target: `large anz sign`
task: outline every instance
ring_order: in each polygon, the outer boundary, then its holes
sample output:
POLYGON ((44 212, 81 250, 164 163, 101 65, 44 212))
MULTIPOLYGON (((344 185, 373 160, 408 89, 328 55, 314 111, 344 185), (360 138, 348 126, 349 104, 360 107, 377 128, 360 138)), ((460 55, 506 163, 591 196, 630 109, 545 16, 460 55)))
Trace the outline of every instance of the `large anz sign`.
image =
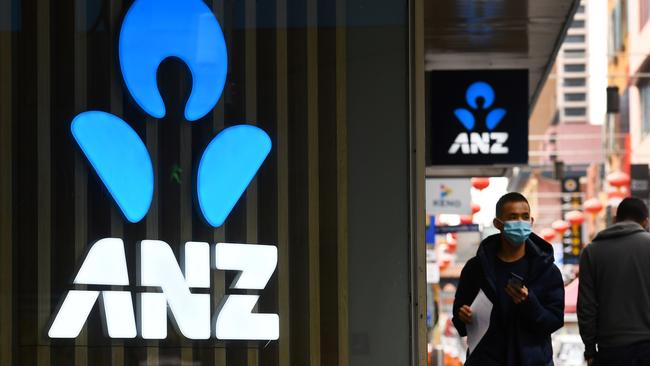
MULTIPOLYGON (((66 295, 51 323, 48 333, 49 338, 77 338, 98 300, 106 334, 110 338, 166 339, 168 315, 179 332, 188 339, 259 340, 275 340, 279 338, 279 315, 253 312, 260 296, 251 294, 251 290, 263 290, 275 271, 278 259, 276 246, 247 244, 191 242, 185 243, 180 266, 169 244, 158 240, 143 240, 138 243, 137 276, 135 283, 141 291, 129 292, 125 288, 134 284, 129 278, 123 240, 119 238, 104 238, 91 245, 74 279, 73 288, 66 295), (217 312, 212 315, 210 294, 205 290, 210 288, 211 270, 235 271, 239 272, 231 287, 239 292, 225 296, 217 312)), ((194 122, 209 113, 220 99, 227 73, 227 50, 222 30, 215 16, 202 0, 136 0, 127 12, 122 25, 119 42, 119 60, 126 87, 137 104, 150 116, 158 119, 166 115, 166 109, 158 89, 156 75, 162 60, 176 56, 187 65, 192 74, 192 90, 185 109, 185 120, 194 122)), ((154 172, 150 155, 141 138, 130 125, 119 117, 102 111, 87 111, 76 116, 71 124, 72 135, 126 219, 133 223, 141 221, 149 212, 154 190, 154 172)), ((203 154, 198 167, 196 194, 202 217, 214 228, 222 225, 270 152, 272 144, 266 132, 252 125, 236 125, 223 130, 210 142, 203 154)))

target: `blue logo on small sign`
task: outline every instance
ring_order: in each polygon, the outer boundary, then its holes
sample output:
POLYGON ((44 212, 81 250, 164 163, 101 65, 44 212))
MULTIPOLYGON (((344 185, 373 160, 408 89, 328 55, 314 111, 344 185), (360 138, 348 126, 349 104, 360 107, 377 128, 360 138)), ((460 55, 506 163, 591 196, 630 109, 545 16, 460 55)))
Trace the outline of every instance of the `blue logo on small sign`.
MULTIPOLYGON (((227 50, 222 30, 214 15, 202 0, 136 0, 127 13, 122 26, 119 42, 119 56, 122 73, 128 90, 138 105, 148 114, 156 118, 164 118, 166 110, 157 85, 156 75, 161 62, 170 57, 177 57, 187 64, 192 74, 193 86, 184 112, 186 121, 196 121, 211 111, 220 99, 227 73, 227 50)), ((150 155, 142 140, 129 124, 117 116, 102 111, 87 111, 75 117, 71 125, 72 135, 129 222, 140 222, 146 215, 152 202, 154 187, 154 174, 150 155)), ((270 152, 272 144, 266 132, 252 125, 238 125, 224 129, 209 144, 200 160, 197 179, 197 195, 202 214, 211 226, 217 227, 222 225, 270 152)))
POLYGON ((492 155, 500 155, 509 153, 509 148, 505 145, 509 137, 508 133, 493 131, 499 125, 506 115, 506 110, 502 108, 489 109, 495 102, 495 93, 492 87, 487 83, 482 81, 478 81, 471 84, 468 88, 465 94, 466 101, 471 110, 460 108, 454 110, 454 115, 458 119, 468 132, 460 132, 447 152, 451 155, 459 153, 467 155, 479 154, 492 155), (476 113, 487 114, 485 121, 485 129, 488 131, 483 133, 472 132, 476 126, 476 113))
MULTIPOLYGON (((479 81, 470 85, 466 92, 466 101, 469 107, 474 111, 483 110, 487 110, 493 105, 495 98, 495 93, 492 87, 487 82, 479 81)), ((474 112, 464 108, 459 108, 454 111, 455 116, 468 131, 472 131, 476 123, 474 112)), ((502 108, 496 108, 488 112, 485 123, 487 130, 492 131, 497 127, 506 115, 506 110, 502 108)))

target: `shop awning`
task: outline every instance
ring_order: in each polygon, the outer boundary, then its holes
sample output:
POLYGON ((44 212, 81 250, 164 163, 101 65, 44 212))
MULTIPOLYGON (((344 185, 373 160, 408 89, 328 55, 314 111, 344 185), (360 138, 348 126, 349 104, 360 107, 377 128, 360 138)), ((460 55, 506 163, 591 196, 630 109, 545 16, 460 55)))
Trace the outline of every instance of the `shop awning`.
POLYGON ((529 69, 529 98, 533 104, 551 68, 569 22, 578 6, 579 0, 444 0, 444 1, 425 1, 425 57, 427 70, 454 69, 495 69, 524 68, 529 69))

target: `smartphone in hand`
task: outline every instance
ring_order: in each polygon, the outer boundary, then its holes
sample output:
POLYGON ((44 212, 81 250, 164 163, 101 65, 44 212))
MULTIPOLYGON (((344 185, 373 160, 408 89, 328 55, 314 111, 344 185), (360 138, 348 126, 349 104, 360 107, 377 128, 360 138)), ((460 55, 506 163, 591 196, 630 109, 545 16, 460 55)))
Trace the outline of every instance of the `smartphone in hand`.
POLYGON ((523 284, 524 278, 516 274, 511 272, 510 274, 510 278, 508 280, 508 284, 514 287, 519 288, 523 288, 524 285, 523 284))

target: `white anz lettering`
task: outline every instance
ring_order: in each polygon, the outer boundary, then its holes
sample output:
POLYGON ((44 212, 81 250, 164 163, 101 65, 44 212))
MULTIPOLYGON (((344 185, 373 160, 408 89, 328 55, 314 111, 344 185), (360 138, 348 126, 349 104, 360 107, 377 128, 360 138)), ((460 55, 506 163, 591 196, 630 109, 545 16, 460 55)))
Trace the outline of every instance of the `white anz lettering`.
MULTIPOLYGON (((97 241, 89 250, 85 260, 75 278, 74 284, 81 285, 102 285, 125 286, 129 283, 124 246, 121 239, 108 238, 97 241)), ((48 333, 49 338, 77 338, 93 307, 100 295, 100 291, 91 291, 73 290, 68 292, 48 333)), ((123 291, 101 291, 103 312, 108 336, 112 338, 133 338, 137 335, 131 293, 123 291)))
MULTIPOLYGON (((144 240, 139 245, 138 286, 159 288, 163 292, 143 292, 137 294, 138 314, 137 327, 131 292, 107 290, 72 290, 68 292, 48 332, 49 338, 77 338, 96 301, 101 298, 102 314, 108 337, 113 338, 135 338, 138 334, 145 339, 163 339, 167 337, 167 322, 168 310, 179 333, 190 339, 209 339, 211 334, 210 307, 210 295, 203 293, 191 293, 190 288, 210 288, 210 244, 200 242, 187 242, 181 255, 183 266, 182 272, 168 243, 156 240, 144 240)), ((279 338, 279 318, 277 314, 265 314, 253 313, 259 295, 227 295, 222 301, 221 309, 215 316, 214 337, 226 340, 274 340, 279 338)), ((218 243, 214 247, 214 265, 216 269, 241 271, 230 287, 234 289, 260 290, 265 288, 277 265, 277 250, 275 246, 218 243)), ((129 282, 123 240, 108 237, 92 245, 73 282, 77 285, 128 286, 129 282)))
POLYGON ((466 133, 460 133, 450 148, 448 152, 450 154, 456 154, 460 148, 461 149, 463 154, 468 154, 470 153, 469 142, 468 134, 466 133))
MULTIPOLYGON (((256 314, 251 313, 260 296, 255 295, 230 295, 225 298, 223 306, 216 320, 215 337, 219 339, 265 339, 277 339, 279 335, 279 318, 277 314, 256 314)), ((217 269, 241 271, 230 287, 237 289, 264 289, 275 269, 277 262, 277 251, 275 247, 257 248, 248 245, 234 244, 217 244, 215 250, 215 264, 217 269)))
POLYGON ((477 134, 479 133, 471 133, 470 137, 471 149, 471 154, 478 154, 479 152, 482 154, 488 154, 490 151, 490 133, 477 134))
MULTIPOLYGON (((145 240, 140 243, 140 257, 139 286, 162 287, 162 293, 140 293, 140 307, 139 312, 142 337, 146 339, 165 339, 167 335, 166 318, 166 310, 168 305, 180 333, 190 339, 210 339, 210 294, 191 294, 190 285, 182 274, 172 250, 166 242, 154 240, 145 240)), ((208 273, 208 282, 210 265, 209 248, 208 243, 187 243, 185 247, 186 272, 195 270, 200 273, 208 273), (208 255, 202 258, 190 252, 205 252, 206 247, 208 255), (187 264, 188 258, 196 260, 187 264)), ((194 279, 196 287, 209 288, 209 282, 205 285, 202 281, 194 279)), ((190 279, 195 278, 190 274, 190 279)))
POLYGON ((510 149, 506 146, 502 146, 507 142, 508 138, 508 134, 506 133, 500 132, 502 133, 492 133, 491 136, 494 141, 495 141, 491 148, 491 154, 508 154, 510 149))
POLYGON ((509 136, 508 133, 500 132, 494 132, 490 133, 486 132, 482 133, 473 132, 471 133, 460 133, 456 138, 454 142, 447 152, 452 155, 460 152, 465 155, 490 154, 509 154, 509 148, 503 145, 507 142, 509 136))

